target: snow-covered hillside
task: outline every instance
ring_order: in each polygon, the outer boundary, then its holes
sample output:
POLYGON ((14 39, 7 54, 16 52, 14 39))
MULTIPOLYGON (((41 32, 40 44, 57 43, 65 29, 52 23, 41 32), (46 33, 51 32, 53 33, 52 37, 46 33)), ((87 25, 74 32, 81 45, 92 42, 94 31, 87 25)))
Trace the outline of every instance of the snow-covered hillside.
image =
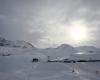
POLYGON ((52 57, 50 58, 69 58, 70 55, 78 52, 77 51, 74 47, 73 47, 69 45, 65 44, 63 44, 61 45, 56 48, 49 48, 42 50, 42 54, 43 53, 47 55, 52 57))
MULTIPOLYGON (((51 62, 47 62, 48 57, 46 56, 50 56, 50 59, 54 59, 53 60, 59 57, 59 59, 65 59, 63 58, 74 59, 100 59, 100 53, 94 52, 90 53, 83 50, 82 52, 77 51, 77 49, 68 45, 66 45, 64 44, 56 48, 39 49, 30 47, 26 48, 22 48, 22 46, 26 45, 26 42, 25 44, 22 42, 19 41, 14 44, 20 45, 21 47, 11 47, 11 45, 5 46, 7 45, 1 46, 0 47, 0 80, 100 80, 100 67, 99 69, 100 63, 98 62, 99 63, 94 62, 82 63, 63 63, 57 62, 55 63, 51 62), (33 57, 34 58, 38 58, 39 60, 39 62, 32 62, 33 57), (97 71, 99 72, 96 72, 97 71)), ((5 42, 4 44, 6 44, 5 42)), ((12 45, 12 42, 11 43, 12 45)))
POLYGON ((22 40, 20 41, 10 41, 2 37, 0 37, 0 46, 3 46, 8 47, 6 46, 11 47, 15 47, 28 48, 36 48, 30 43, 22 40))
POLYGON ((92 53, 93 52, 98 52, 96 53, 100 52, 100 49, 93 46, 79 46, 81 47, 76 47, 77 51, 82 52, 88 52, 92 53))

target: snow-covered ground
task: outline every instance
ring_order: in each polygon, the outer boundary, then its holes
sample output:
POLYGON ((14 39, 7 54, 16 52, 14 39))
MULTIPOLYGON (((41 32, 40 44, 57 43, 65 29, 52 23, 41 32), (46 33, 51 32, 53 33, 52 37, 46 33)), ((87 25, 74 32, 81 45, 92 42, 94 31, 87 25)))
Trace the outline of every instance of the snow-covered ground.
MULTIPOLYGON (((5 47, 0 47, 0 80, 100 80, 100 65, 99 61, 98 63, 95 62, 94 64, 93 62, 89 63, 58 63, 60 62, 55 63, 51 63, 47 62, 47 56, 48 55, 50 54, 51 57, 53 57, 53 55, 58 53, 60 56, 61 52, 56 50, 58 52, 53 53, 55 51, 52 51, 52 55, 49 51, 48 51, 33 49, 25 48, 21 48, 5 47), (34 58, 39 58, 40 62, 36 62, 32 63, 32 59, 34 58), (12 54, 9 56, 5 56, 2 54, 12 54), (96 70, 98 70, 98 72, 96 75, 96 70), (45 54, 47 53, 47 55, 45 54), (74 69, 74 73, 73 71, 74 69)), ((100 55, 99 53, 94 54, 91 55, 90 55, 83 53, 85 54, 76 54, 72 55, 72 53, 70 57, 72 59, 85 58, 83 59, 91 58, 92 55, 92 59, 95 58, 94 59, 98 57, 99 59, 100 55)), ((68 53, 70 53, 69 51, 68 53)), ((67 55, 66 56, 67 58, 67 55)))

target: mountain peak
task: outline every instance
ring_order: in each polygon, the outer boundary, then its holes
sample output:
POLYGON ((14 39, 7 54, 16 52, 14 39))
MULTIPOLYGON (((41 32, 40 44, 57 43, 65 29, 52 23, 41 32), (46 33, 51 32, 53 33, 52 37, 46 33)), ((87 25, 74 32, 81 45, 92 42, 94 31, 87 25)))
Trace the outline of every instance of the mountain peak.
POLYGON ((15 47, 19 47, 26 48, 35 48, 32 44, 23 40, 14 41, 10 41, 0 36, 0 46, 15 47))
POLYGON ((58 46, 58 48, 69 48, 67 47, 72 48, 73 48, 73 47, 67 44, 60 44, 62 45, 58 46))

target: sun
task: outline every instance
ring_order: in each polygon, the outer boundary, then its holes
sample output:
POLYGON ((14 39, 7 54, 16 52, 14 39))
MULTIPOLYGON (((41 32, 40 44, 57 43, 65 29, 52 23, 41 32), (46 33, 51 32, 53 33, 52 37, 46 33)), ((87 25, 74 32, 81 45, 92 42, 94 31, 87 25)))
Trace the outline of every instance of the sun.
POLYGON ((83 27, 73 27, 70 31, 70 35, 73 39, 77 41, 81 41, 85 39, 87 35, 85 34, 87 33, 85 28, 83 27))
POLYGON ((82 26, 79 24, 73 24, 75 25, 71 26, 69 31, 71 39, 75 41, 80 42, 85 41, 87 37, 87 28, 83 26, 82 26))

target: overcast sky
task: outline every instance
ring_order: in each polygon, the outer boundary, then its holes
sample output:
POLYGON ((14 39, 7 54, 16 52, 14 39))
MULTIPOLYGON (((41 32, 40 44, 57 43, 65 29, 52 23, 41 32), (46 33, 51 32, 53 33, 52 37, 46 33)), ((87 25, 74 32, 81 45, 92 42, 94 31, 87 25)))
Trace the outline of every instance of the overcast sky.
POLYGON ((60 44, 65 44, 63 43, 69 44, 75 46, 89 45, 89 46, 93 45, 97 47, 100 47, 100 7, 100 0, 0 0, 0 35, 10 40, 25 40, 30 42, 34 45, 38 47, 44 48, 45 47, 51 47, 56 46, 60 44), (88 36, 87 40, 82 42, 83 43, 77 43, 76 45, 76 42, 70 40, 69 37, 69 35, 65 32, 67 32, 69 27, 71 26, 69 25, 73 23, 76 22, 82 25, 82 26, 84 25, 88 30, 88 36))

